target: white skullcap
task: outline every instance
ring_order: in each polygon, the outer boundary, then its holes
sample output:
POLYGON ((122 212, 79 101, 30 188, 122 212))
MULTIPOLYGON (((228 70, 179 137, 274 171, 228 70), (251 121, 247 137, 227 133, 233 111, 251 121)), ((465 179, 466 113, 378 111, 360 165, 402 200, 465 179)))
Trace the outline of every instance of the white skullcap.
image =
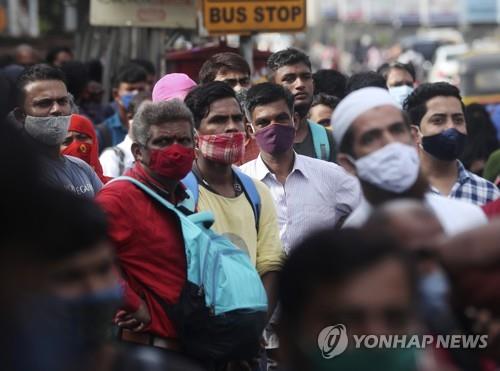
POLYGON ((387 105, 400 109, 394 98, 390 95, 388 91, 384 89, 376 87, 367 87, 355 91, 346 96, 338 105, 332 114, 331 123, 333 134, 337 147, 339 148, 346 133, 352 124, 360 115, 373 108, 387 105))

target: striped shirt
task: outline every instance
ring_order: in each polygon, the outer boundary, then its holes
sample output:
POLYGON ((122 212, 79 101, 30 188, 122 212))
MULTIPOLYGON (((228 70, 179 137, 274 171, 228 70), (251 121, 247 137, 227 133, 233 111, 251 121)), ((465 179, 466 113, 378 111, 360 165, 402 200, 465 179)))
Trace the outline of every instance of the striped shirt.
POLYGON ((256 159, 241 166, 241 170, 248 175, 261 181, 269 187, 277 210, 281 241, 287 254, 310 233, 322 228, 334 227, 339 219, 350 214, 359 204, 361 200, 361 192, 358 179, 349 174, 341 167, 333 163, 324 161, 301 155, 295 154, 294 165, 284 184, 280 183, 274 174, 267 168, 260 155, 256 159))
MULTIPOLYGON (((458 175, 457 180, 453 186, 448 197, 467 201, 480 206, 497 199, 500 197, 500 191, 497 186, 489 181, 474 174, 467 170, 460 161, 457 161, 458 171, 458 175)), ((431 187, 432 193, 441 194, 436 188, 431 187)))

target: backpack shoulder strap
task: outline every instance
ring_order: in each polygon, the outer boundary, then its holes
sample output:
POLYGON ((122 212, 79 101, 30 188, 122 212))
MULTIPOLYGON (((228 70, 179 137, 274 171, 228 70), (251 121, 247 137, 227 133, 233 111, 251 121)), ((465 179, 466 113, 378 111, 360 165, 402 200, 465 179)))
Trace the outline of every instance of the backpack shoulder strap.
POLYGON ((179 215, 181 214, 174 206, 160 196, 154 191, 144 184, 134 178, 127 176, 121 176, 114 179, 107 183, 108 184, 119 181, 127 181, 134 184, 136 186, 147 194, 152 198, 159 202, 163 206, 179 215))
POLYGON ((196 207, 198 202, 199 196, 199 186, 198 181, 196 177, 192 171, 190 171, 186 176, 186 177, 182 179, 182 182, 190 192, 191 196, 192 194, 195 207, 196 207))
POLYGON ((254 213, 256 229, 258 233, 259 227, 259 223, 261 211, 261 201, 260 196, 254 182, 252 178, 242 172, 242 171, 235 167, 233 167, 234 172, 243 186, 244 191, 247 198, 250 202, 254 213))
POLYGON ((329 160, 330 156, 330 145, 328 139, 326 128, 312 121, 308 120, 309 127, 312 135, 312 138, 316 156, 316 158, 324 160, 329 160))
POLYGON ((124 162, 125 154, 123 150, 117 146, 110 147, 118 158, 119 160, 118 166, 119 164, 119 174, 122 175, 125 169, 125 164, 124 162))

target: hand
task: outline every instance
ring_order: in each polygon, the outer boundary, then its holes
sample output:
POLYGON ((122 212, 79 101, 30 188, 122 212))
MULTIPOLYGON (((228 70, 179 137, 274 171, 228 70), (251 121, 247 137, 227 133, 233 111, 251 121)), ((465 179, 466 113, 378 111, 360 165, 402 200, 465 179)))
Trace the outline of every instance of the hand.
POLYGON ((149 312, 147 306, 144 301, 141 301, 139 308, 136 312, 130 313, 124 310, 119 310, 115 317, 114 321, 120 328, 124 328, 134 332, 139 332, 143 330, 151 321, 151 317, 149 312))

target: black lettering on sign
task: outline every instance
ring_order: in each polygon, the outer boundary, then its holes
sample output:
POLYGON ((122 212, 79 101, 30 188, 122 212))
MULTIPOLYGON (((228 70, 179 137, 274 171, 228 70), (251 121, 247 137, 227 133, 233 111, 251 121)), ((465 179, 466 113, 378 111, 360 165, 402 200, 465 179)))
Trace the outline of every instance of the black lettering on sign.
POLYGON ((211 8, 210 11, 210 23, 219 23, 221 19, 220 16, 220 12, 218 8, 211 8))
POLYGON ((264 18, 264 9, 261 7, 256 7, 254 13, 254 21, 257 22, 263 22, 264 18))
POLYGON ((247 21, 246 9, 242 7, 239 7, 237 10, 237 14, 238 14, 237 18, 237 22, 243 23, 247 21))
POLYGON ((278 15, 278 19, 282 22, 284 22, 288 20, 289 18, 289 9, 286 7, 279 7, 277 15, 278 15))
POLYGON ((268 20, 269 22, 273 22, 274 20, 274 12, 276 9, 276 7, 272 6, 267 6, 266 9, 268 11, 268 15, 269 19, 268 20))
POLYGON ((296 21, 295 20, 301 13, 301 8, 297 6, 293 6, 291 10, 292 16, 292 21, 296 21))

